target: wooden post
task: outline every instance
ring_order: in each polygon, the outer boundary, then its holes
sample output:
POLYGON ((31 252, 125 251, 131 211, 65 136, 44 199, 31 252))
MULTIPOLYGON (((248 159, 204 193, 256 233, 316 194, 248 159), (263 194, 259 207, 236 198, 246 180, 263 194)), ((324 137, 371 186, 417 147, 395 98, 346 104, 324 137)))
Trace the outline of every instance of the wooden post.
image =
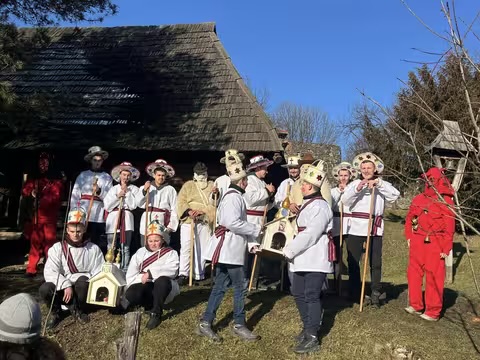
POLYGON ((125 328, 124 332, 123 337, 118 339, 115 343, 116 347, 116 360, 135 360, 137 351, 138 341, 140 331, 141 317, 141 312, 137 311, 138 312, 130 312, 125 315, 125 328))
POLYGON ((195 233, 194 234, 195 227, 195 219, 192 219, 191 227, 190 242, 190 252, 189 267, 190 265, 189 272, 189 281, 188 285, 190 288, 193 284, 193 267, 195 263, 194 260, 194 251, 195 233))
MULTIPOLYGON (((256 276, 257 267, 258 253, 256 253, 254 259, 252 270, 248 287, 248 292, 250 292, 252 287, 253 281, 256 276)), ((263 228, 266 222, 266 216, 268 209, 268 202, 265 207, 262 222, 262 228, 263 228)))
POLYGON ((342 294, 342 283, 343 261, 343 205, 344 204, 340 203, 340 231, 339 246, 340 250, 339 251, 338 268, 337 290, 339 296, 343 295, 342 294))

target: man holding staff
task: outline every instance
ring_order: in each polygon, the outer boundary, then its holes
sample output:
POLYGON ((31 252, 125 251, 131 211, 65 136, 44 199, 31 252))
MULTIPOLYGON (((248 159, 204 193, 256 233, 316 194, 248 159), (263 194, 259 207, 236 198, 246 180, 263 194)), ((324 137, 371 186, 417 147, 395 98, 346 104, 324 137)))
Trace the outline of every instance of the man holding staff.
POLYGON ((73 206, 78 206, 87 211, 87 232, 91 240, 100 247, 103 253, 106 254, 107 248, 107 242, 105 236, 105 226, 104 207, 103 200, 112 186, 112 179, 110 175, 102 170, 102 163, 107 159, 109 154, 98 146, 92 146, 83 159, 90 164, 92 169, 81 172, 76 179, 72 192, 70 203, 73 206))
POLYGON ((131 183, 139 178, 140 172, 128 162, 122 162, 121 164, 113 168, 111 174, 113 178, 118 184, 112 187, 107 194, 104 200, 105 209, 108 213, 106 224, 106 230, 108 243, 108 247, 121 248, 121 269, 126 273, 130 259, 130 249, 134 228, 134 217, 132 211, 137 208, 136 198, 140 189, 131 183), (115 244, 112 242, 115 238, 115 244))
POLYGON ((334 254, 330 254, 333 240, 327 235, 332 227, 332 212, 329 205, 321 195, 320 190, 327 175, 323 172, 323 162, 319 162, 317 166, 309 165, 302 176, 302 186, 303 202, 297 214, 298 235, 282 250, 289 264, 289 269, 293 274, 292 291, 303 325, 303 330, 296 338, 298 342, 293 351, 297 353, 307 353, 319 350, 318 332, 321 324, 322 316, 321 291, 327 275, 333 271, 334 254))
POLYGON ((233 286, 234 296, 234 325, 232 330, 235 335, 246 341, 255 341, 260 338, 246 327, 244 303, 246 292, 244 284, 244 268, 247 250, 253 253, 259 249, 256 240, 260 233, 261 226, 247 222, 246 205, 242 196, 248 183, 247 176, 240 161, 231 164, 226 168, 232 183, 220 202, 218 209, 218 225, 212 237, 205 255, 206 259, 211 260, 215 270, 215 282, 207 304, 207 308, 201 319, 197 329, 197 334, 208 338, 216 342, 222 341, 220 337, 212 330, 212 324, 225 293, 229 286, 233 286))
POLYGON ((163 159, 159 159, 154 162, 147 165, 146 172, 154 179, 153 184, 149 179, 137 194, 136 200, 138 207, 146 209, 141 218, 140 223, 141 245, 145 246, 145 236, 146 225, 155 220, 164 225, 169 233, 176 232, 179 223, 176 209, 177 199, 177 193, 175 189, 167 183, 167 180, 172 178, 175 174, 174 168, 163 159), (148 196, 148 207, 145 206, 148 196))
POLYGON ((365 259, 370 258, 371 282, 371 304, 376 307, 380 307, 382 260, 382 245, 384 226, 383 215, 386 202, 395 202, 399 196, 399 191, 393 185, 378 176, 384 171, 384 165, 381 159, 373 153, 368 152, 357 155, 352 162, 353 166, 361 173, 361 178, 350 183, 346 188, 342 197, 344 208, 351 213, 348 223, 348 238, 347 243, 350 299, 363 301, 360 297, 365 278, 362 285, 360 281, 360 264, 365 242, 369 252, 365 259), (367 244, 370 239, 371 245, 367 244), (370 218, 372 223, 368 224, 370 218))

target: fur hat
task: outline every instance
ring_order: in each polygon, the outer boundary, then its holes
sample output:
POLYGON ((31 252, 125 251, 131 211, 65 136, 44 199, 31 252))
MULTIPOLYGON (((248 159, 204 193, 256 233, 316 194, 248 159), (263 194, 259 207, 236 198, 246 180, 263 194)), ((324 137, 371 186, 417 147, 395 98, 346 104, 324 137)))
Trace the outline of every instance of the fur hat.
POLYGON ((90 162, 93 157, 96 156, 101 156, 103 160, 106 160, 107 159, 109 155, 107 151, 102 150, 100 146, 93 146, 88 149, 88 154, 84 156, 84 160, 87 162, 90 162))
POLYGON ((335 166, 332 170, 332 174, 335 179, 338 180, 339 175, 339 171, 344 170, 345 170, 349 171, 350 175, 350 179, 354 179, 357 175, 357 170, 348 162, 341 162, 341 163, 335 166))
POLYGON ((18 344, 29 344, 40 338, 41 326, 41 312, 39 304, 28 294, 23 293, 18 294, 8 298, 0 304, 0 341, 3 341, 18 344))
POLYGON ((353 159, 352 163, 354 168, 360 171, 360 167, 363 162, 371 162, 375 165, 375 169, 377 173, 377 174, 381 174, 383 172, 384 168, 384 164, 382 160, 376 155, 370 152, 366 152, 358 155, 353 159))
POLYGON ((157 235, 161 236, 167 245, 170 243, 170 235, 167 229, 164 225, 159 223, 158 220, 154 220, 148 225, 147 230, 146 238, 147 240, 150 236, 157 235))
POLYGON ((130 162, 122 162, 122 163, 118 165, 112 169, 111 174, 112 178, 117 182, 120 182, 120 173, 123 171, 127 171, 131 173, 131 177, 130 181, 132 182, 137 180, 140 176, 140 174, 139 170, 134 167, 133 166, 130 162))
POLYGON ((200 175, 198 174, 202 174, 207 173, 208 169, 206 165, 205 164, 201 162, 197 162, 194 167, 193 170, 194 173, 200 175))
POLYGON ((249 172, 259 167, 267 166, 267 167, 273 164, 273 161, 263 157, 263 155, 258 155, 251 158, 250 161, 249 165, 248 165, 246 170, 249 172))
POLYGON ((145 170, 149 176, 154 177, 154 173, 155 169, 159 168, 164 169, 166 173, 168 178, 173 178, 171 177, 175 176, 175 169, 164 160, 162 159, 158 159, 151 163, 146 166, 145 170))
POLYGON ((245 157, 243 153, 237 153, 239 152, 235 149, 229 149, 225 151, 225 156, 220 159, 220 163, 225 164, 227 164, 227 159, 228 159, 235 156, 239 158, 242 162, 245 158, 245 157))
POLYGON ((307 167, 301 175, 301 179, 306 182, 319 188, 320 189, 326 177, 326 174, 324 170, 324 161, 318 160, 307 167))
POLYGON ((230 178, 231 181, 237 181, 247 176, 247 174, 243 168, 243 165, 240 163, 233 163, 228 166, 227 167, 227 173, 230 178))

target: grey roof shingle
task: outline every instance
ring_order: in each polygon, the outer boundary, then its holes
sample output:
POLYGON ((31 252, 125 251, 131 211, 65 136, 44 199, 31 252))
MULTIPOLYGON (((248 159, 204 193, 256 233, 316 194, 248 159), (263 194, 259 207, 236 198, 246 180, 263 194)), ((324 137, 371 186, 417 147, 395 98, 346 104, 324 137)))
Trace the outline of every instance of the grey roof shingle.
MULTIPOLYGON (((51 28, 47 31, 51 41, 48 45, 33 52, 32 60, 20 71, 13 73, 0 73, 0 81, 10 81, 19 99, 42 95, 51 104, 42 121, 31 115, 41 126, 7 143, 6 148, 17 148, 89 146, 94 142, 110 148, 189 150, 224 150, 232 147, 244 151, 281 151, 282 147, 273 125, 241 78, 220 42, 213 23, 188 25, 69 28, 51 28)), ((31 36, 33 29, 22 29, 24 36, 31 36)))

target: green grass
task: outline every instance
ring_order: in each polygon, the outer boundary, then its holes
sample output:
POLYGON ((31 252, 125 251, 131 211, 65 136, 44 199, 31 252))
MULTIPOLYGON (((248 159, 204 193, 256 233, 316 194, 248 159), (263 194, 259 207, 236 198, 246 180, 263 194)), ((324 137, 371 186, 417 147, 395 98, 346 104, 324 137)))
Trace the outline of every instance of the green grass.
MULTIPOLYGON (((438 323, 429 323, 402 311, 407 303, 406 279, 407 249, 399 216, 387 223, 384 245, 384 280, 389 300, 379 311, 368 307, 360 314, 357 305, 352 306, 335 296, 328 296, 325 302, 325 312, 320 351, 307 357, 314 359, 391 359, 391 348, 404 347, 422 359, 448 359, 455 355, 455 359, 474 359, 480 357, 480 328, 471 324, 470 319, 478 310, 479 299, 476 294, 468 261, 459 237, 455 246, 457 265, 454 285, 448 285, 445 294, 446 312, 438 323)), ((254 292, 247 299, 247 315, 249 323, 262 338, 258 343, 245 343, 234 337, 230 330, 232 318, 232 297, 230 292, 220 308, 215 326, 224 340, 222 344, 214 344, 193 334, 199 318, 204 310, 209 293, 209 286, 183 288, 181 294, 165 313, 164 320, 158 329, 150 331, 144 329, 148 317, 143 316, 137 359, 292 359, 300 357, 292 353, 293 338, 300 330, 300 320, 292 297, 273 291, 254 292)), ((61 345, 71 359, 114 359, 114 341, 123 334, 123 316, 110 315, 106 309, 91 314, 91 323, 81 326, 68 317, 50 336, 61 345)), ((16 290, 35 291, 33 283, 17 278, 13 280, 5 276, 0 276, 0 296, 4 297, 16 290)), ((477 238, 471 244, 474 267, 480 269, 480 249, 477 238)))

